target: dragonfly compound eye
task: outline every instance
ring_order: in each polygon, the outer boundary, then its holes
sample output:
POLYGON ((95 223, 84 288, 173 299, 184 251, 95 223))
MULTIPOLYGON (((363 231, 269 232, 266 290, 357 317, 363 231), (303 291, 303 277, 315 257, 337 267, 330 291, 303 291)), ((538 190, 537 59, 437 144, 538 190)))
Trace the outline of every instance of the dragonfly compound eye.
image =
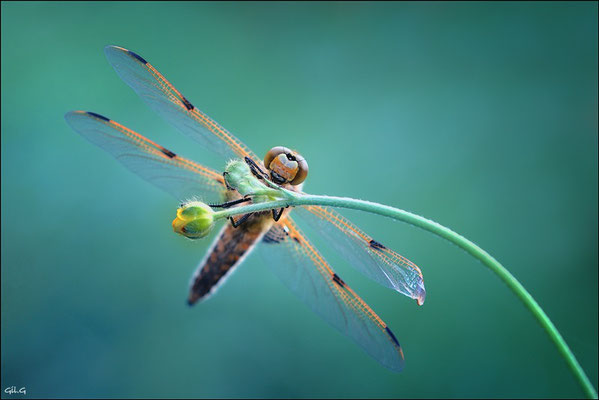
POLYGON ((308 172, 308 165, 305 159, 299 154, 285 147, 279 146, 273 148, 265 155, 264 164, 269 171, 275 183, 280 184, 289 183, 293 185, 297 185, 301 183, 306 179, 308 172))

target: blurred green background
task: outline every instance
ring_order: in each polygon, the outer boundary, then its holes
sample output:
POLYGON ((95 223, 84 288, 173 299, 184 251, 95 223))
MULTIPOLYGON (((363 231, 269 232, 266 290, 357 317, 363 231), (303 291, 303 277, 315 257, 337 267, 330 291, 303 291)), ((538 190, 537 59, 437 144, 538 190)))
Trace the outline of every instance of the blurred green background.
POLYGON ((212 239, 194 243, 172 233, 171 224, 178 202, 126 170, 110 156, 72 131, 62 117, 68 110, 81 109, 99 112, 192 159, 199 148, 155 115, 115 74, 101 51, 106 44, 120 45, 144 56, 195 104, 261 155, 276 144, 300 149, 310 164, 307 192, 364 198, 403 208, 433 219, 470 238, 500 260, 524 284, 556 324, 596 386, 598 353, 597 266, 597 3, 30 3, 2 2, 1 125, 2 386, 26 387, 28 397, 553 397, 583 396, 580 388, 544 332, 513 294, 488 270, 456 247, 416 228, 372 215, 345 212, 369 233, 421 266, 429 295, 424 306, 373 283, 342 262, 322 241, 315 240, 336 270, 388 322, 404 348, 407 368, 400 375, 388 371, 294 298, 254 253, 211 300, 189 309, 185 304, 189 277, 212 239))

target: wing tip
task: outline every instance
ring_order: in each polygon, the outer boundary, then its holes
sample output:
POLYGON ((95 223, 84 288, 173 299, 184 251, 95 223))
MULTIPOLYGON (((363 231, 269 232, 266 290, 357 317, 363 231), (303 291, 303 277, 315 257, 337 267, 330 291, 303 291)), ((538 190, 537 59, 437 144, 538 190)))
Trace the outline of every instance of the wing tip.
POLYGON ((68 121, 75 116, 79 115, 82 113, 84 113, 84 111, 77 110, 73 110, 64 114, 64 119, 68 121))
POLYGON ((116 50, 125 50, 126 52, 126 49, 120 46, 114 45, 107 45, 104 47, 105 51, 107 51, 111 49, 116 50))
POLYGON ((398 357, 394 357, 386 362, 383 362, 384 365, 391 370, 398 373, 404 369, 405 365, 405 359, 402 348, 396 337, 387 325, 384 329, 389 338, 391 339, 397 351, 398 357))
POLYGON ((418 306, 422 306, 424 304, 426 296, 426 291, 424 287, 424 283, 421 281, 415 294, 416 294, 415 298, 417 302, 418 306))
POLYGON ((124 48, 119 46, 113 45, 108 45, 104 47, 104 51, 107 56, 109 56, 113 54, 124 53, 125 53, 128 51, 124 48))
POLYGON ((108 45, 104 47, 104 51, 106 55, 109 59, 113 56, 118 55, 126 55, 131 57, 144 64, 147 64, 147 61, 142 57, 136 53, 125 48, 119 46, 113 45, 108 45))

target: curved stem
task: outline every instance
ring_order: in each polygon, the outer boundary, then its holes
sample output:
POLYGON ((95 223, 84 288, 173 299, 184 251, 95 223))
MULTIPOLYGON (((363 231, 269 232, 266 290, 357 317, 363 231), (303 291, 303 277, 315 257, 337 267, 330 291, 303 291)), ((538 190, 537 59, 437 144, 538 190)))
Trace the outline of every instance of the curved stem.
POLYGON ((539 305, 530 294, 514 276, 493 257, 477 245, 450 229, 423 217, 400 209, 372 202, 348 198, 302 194, 297 194, 285 191, 286 199, 248 205, 215 212, 215 218, 225 218, 229 216, 290 206, 314 205, 347 208, 378 214, 408 223, 433 233, 453 243, 463 249, 490 269, 509 287, 531 312, 549 336, 566 362, 587 396, 597 399, 597 392, 564 339, 555 326, 539 305))

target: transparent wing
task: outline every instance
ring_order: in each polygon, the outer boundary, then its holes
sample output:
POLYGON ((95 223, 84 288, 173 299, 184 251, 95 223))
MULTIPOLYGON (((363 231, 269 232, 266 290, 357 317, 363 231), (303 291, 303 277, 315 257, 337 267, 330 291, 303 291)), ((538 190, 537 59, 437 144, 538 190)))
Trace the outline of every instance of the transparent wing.
POLYGON ((121 79, 131 87, 152 109, 184 134, 200 143, 204 149, 217 153, 227 159, 249 157, 255 160, 260 160, 245 145, 225 129, 194 106, 169 82, 150 64, 140 56, 135 53, 123 48, 115 46, 105 46, 106 57, 121 79))
POLYGON ((281 279, 286 286, 303 300, 314 311, 340 331, 354 340, 370 355, 389 369, 399 372, 403 367, 404 362, 402 350, 395 336, 387 326, 374 312, 330 267, 324 259, 290 219, 286 218, 276 223, 264 237, 263 242, 259 247, 272 271, 281 279))
POLYGON ((417 266, 405 258, 375 240, 362 231, 347 219, 338 213, 329 208, 318 206, 294 207, 293 216, 299 221, 305 221, 317 234, 321 234, 332 247, 344 257, 346 261, 366 276, 380 284, 403 294, 411 298, 416 299, 419 305, 423 305, 426 294, 422 273, 417 266))
POLYGON ((226 189, 222 175, 193 161, 184 158, 159 145, 118 123, 96 113, 81 111, 72 111, 65 115, 66 121, 72 128, 86 139, 102 148, 112 155, 126 167, 144 179, 172 195, 180 201, 188 199, 194 196, 199 196, 205 201, 220 202, 226 189))

